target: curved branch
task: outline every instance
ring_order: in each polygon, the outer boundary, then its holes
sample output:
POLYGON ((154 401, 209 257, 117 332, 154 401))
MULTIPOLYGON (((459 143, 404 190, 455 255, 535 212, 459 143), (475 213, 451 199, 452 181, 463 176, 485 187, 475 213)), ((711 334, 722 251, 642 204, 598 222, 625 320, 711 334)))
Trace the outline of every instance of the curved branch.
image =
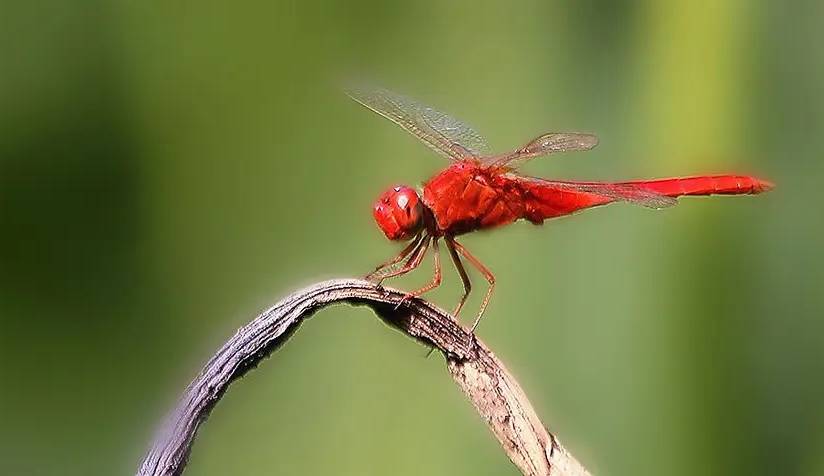
POLYGON ((532 476, 589 474, 560 444, 556 438, 546 430, 517 382, 487 347, 446 313, 423 300, 414 299, 399 307, 403 293, 360 280, 329 280, 294 293, 265 311, 235 334, 206 365, 197 378, 189 385, 174 411, 170 414, 156 437, 137 474, 141 476, 169 476, 182 474, 197 431, 232 382, 254 368, 287 340, 305 319, 327 305, 344 302, 369 306, 387 323, 408 335, 440 350, 446 358, 449 372, 490 427, 511 460, 524 475, 532 476))

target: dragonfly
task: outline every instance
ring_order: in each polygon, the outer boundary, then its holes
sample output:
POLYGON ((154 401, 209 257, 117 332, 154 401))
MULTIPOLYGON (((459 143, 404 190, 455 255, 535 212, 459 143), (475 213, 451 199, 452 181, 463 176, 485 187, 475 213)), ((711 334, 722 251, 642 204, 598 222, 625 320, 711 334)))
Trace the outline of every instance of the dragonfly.
POLYGON ((653 209, 671 207, 682 196, 735 195, 754 195, 773 189, 773 183, 750 176, 740 175, 709 175, 615 182, 550 180, 517 173, 518 167, 531 159, 563 152, 590 150, 598 144, 597 136, 587 133, 553 132, 541 134, 521 147, 503 154, 492 154, 486 140, 468 124, 408 97, 379 87, 356 86, 346 89, 346 93, 357 102, 398 125, 450 162, 448 166, 425 182, 420 190, 406 185, 394 185, 380 195, 373 208, 373 217, 388 240, 410 242, 396 256, 378 266, 365 278, 378 282, 408 273, 419 267, 430 248, 434 256, 434 275, 426 285, 405 295, 403 302, 437 288, 442 282, 439 242, 442 238, 463 285, 463 293, 453 313, 457 317, 470 294, 472 285, 464 264, 464 260, 477 269, 489 285, 470 330, 475 331, 490 301, 496 281, 492 272, 455 238, 468 233, 500 227, 523 219, 538 226, 547 220, 569 215, 587 209, 618 202, 630 203, 653 209))

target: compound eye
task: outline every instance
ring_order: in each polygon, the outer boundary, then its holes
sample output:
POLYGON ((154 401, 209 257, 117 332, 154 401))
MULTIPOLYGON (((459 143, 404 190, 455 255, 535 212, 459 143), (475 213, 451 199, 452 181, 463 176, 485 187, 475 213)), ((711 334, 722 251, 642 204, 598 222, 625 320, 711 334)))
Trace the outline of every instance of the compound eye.
POLYGON ((423 222, 424 207, 415 190, 406 186, 395 186, 384 193, 374 205, 373 214, 379 226, 387 237, 392 240, 398 240, 410 238, 421 229, 423 222))
POLYGON ((407 194, 399 193, 396 199, 397 206, 402 210, 408 212, 410 208, 410 199, 407 194))
POLYGON ((417 230, 421 224, 422 206, 418 197, 417 192, 412 189, 407 187, 403 187, 397 192, 393 198, 394 204, 397 211, 396 219, 401 226, 409 232, 413 232, 417 230))

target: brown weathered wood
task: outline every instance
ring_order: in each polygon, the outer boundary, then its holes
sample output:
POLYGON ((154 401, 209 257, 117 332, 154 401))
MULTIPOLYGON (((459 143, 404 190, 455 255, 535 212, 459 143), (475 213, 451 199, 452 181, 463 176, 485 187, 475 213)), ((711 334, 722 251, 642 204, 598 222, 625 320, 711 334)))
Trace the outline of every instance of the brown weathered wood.
POLYGON ((189 385, 174 411, 169 415, 158 433, 137 474, 141 476, 169 476, 182 474, 198 429, 233 381, 243 376, 284 343, 307 317, 326 305, 344 302, 369 306, 388 324, 442 352, 446 359, 450 373, 496 436, 510 459, 525 476, 586 475, 590 474, 560 445, 556 437, 546 430, 517 382, 487 347, 446 313, 423 300, 413 299, 396 308, 404 293, 360 280, 330 280, 294 293, 265 311, 235 334, 206 365, 197 378, 189 385))

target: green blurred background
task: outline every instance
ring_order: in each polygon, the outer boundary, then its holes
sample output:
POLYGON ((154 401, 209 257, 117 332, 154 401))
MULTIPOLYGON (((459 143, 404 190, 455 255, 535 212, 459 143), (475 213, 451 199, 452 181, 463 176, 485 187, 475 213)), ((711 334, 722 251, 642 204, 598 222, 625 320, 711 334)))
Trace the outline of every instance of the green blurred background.
MULTIPOLYGON (((398 181, 417 185, 446 163, 394 126, 346 99, 337 88, 340 77, 364 76, 465 119, 502 151, 548 130, 597 131, 602 143, 595 151, 530 162, 527 173, 555 178, 618 179, 720 172, 757 173, 779 184, 774 193, 754 198, 687 199, 662 213, 618 205, 534 227, 524 223, 463 240, 498 276, 499 286, 479 332, 520 379, 546 423, 581 461, 598 475, 824 474, 824 253, 822 199, 824 132, 824 2, 656 1, 408 2, 185 2, 1 0, 0 19, 0 474, 52 475, 133 474, 159 417, 217 347, 259 310, 295 289, 325 278, 361 275, 398 250, 372 224, 370 204, 385 187, 398 181)), ((233 387, 201 432, 187 474, 513 475, 517 472, 444 371, 442 359, 381 324, 366 309, 337 307, 313 317, 283 350, 233 387)), ((460 293, 459 279, 451 269, 433 301, 450 308, 460 293)), ((394 284, 410 288, 428 279, 428 269, 394 284)), ((466 309, 476 309, 482 291, 466 309)))

